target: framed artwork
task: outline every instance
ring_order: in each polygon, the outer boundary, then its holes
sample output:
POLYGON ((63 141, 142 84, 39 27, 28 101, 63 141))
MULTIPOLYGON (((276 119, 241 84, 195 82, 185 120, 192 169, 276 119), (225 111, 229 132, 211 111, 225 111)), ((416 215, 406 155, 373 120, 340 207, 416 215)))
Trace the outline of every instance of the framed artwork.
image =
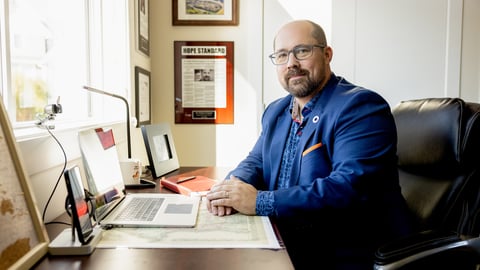
POLYGON ((174 41, 174 59, 175 93, 174 99, 175 105, 175 123, 221 124, 233 124, 234 120, 234 46, 234 42, 202 41, 174 41))
POLYGON ((43 257, 48 251, 48 247, 49 239, 34 199, 33 194, 29 185, 26 172, 22 164, 11 125, 6 111, 2 101, 0 101, 0 154, 2 161, 0 165, 0 203, 1 207, 0 216, 0 269, 28 269, 43 257))
POLYGON ((238 8, 237 6, 238 0, 212 0, 206 1, 184 0, 172 0, 172 24, 175 26, 225 26, 238 25, 238 8))
POLYGON ((151 93, 150 72, 140 67, 136 66, 135 69, 135 80, 136 102, 136 109, 137 127, 151 123, 151 93))
POLYGON ((139 50, 146 55, 149 56, 149 4, 148 0, 137 0, 137 7, 138 5, 137 12, 137 45, 139 50))

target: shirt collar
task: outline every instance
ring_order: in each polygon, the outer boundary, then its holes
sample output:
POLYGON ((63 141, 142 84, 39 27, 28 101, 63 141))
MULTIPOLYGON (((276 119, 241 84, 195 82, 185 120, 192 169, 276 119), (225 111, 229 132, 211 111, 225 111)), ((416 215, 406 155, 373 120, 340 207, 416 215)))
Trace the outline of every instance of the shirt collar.
POLYGON ((296 99, 292 96, 292 100, 290 104, 290 110, 292 118, 292 120, 296 122, 301 123, 302 116, 305 118, 313 109, 318 99, 319 99, 320 93, 319 93, 313 97, 304 107, 301 113, 300 111, 300 107, 297 103, 296 99))

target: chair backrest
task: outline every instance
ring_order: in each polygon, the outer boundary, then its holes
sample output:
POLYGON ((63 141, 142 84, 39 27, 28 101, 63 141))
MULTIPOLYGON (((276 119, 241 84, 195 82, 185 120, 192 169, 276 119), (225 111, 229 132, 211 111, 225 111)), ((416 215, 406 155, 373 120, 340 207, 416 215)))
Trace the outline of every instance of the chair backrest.
POLYGON ((403 194, 410 208, 418 219, 420 226, 419 230, 436 229, 451 230, 466 235, 478 235, 480 231, 480 219, 477 215, 477 211, 480 205, 480 140, 480 105, 475 103, 467 103, 459 98, 429 98, 423 99, 404 101, 392 109, 397 127, 398 139, 397 151, 400 183, 403 194))

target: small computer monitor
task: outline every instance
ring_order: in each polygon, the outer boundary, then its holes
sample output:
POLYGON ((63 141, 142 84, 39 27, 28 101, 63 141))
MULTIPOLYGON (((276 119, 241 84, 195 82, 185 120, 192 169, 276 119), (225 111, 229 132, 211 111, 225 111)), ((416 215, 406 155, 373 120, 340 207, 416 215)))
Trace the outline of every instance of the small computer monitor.
POLYGON ((145 145, 151 171, 154 178, 158 178, 166 174, 179 168, 179 164, 173 138, 170 127, 168 123, 160 123, 158 124, 142 125, 141 129, 145 145))

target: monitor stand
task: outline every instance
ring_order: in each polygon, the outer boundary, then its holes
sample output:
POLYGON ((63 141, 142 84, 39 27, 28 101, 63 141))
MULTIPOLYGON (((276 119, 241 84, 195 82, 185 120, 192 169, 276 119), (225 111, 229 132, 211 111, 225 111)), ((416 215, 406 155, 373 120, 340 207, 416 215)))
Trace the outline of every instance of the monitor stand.
POLYGON ((74 234, 72 234, 72 228, 68 228, 63 231, 49 244, 49 253, 52 255, 88 255, 92 253, 95 249, 102 236, 102 230, 99 226, 95 226, 93 230, 92 235, 90 239, 87 244, 82 244, 74 234))

